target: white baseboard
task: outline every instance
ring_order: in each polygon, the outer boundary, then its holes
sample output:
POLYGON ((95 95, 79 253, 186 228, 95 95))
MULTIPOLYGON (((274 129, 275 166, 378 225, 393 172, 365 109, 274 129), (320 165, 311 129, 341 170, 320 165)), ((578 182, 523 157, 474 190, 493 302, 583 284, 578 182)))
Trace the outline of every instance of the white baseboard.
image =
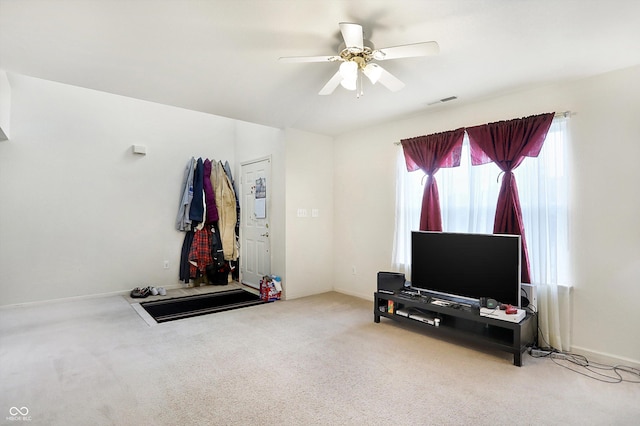
MULTIPOLYGON (((0 309, 8 309, 12 308, 34 306, 73 301, 118 296, 123 296, 130 293, 131 289, 126 290, 120 290, 111 292, 74 296, 36 301, 26 302, 4 305, 0 305, 0 309)), ((182 288, 185 286, 178 284, 175 285, 165 286, 166 290, 182 288)))
POLYGON ((578 346, 571 345, 571 353, 573 353, 585 356, 590 362, 600 363, 613 366, 622 365, 635 368, 640 370, 640 360, 634 360, 630 358, 622 357, 607 353, 591 350, 578 346))
POLYGON ((347 290, 339 288, 333 288, 334 291, 339 293, 356 297, 367 300, 372 301, 374 300, 374 296, 373 291, 370 293, 365 295, 360 293, 347 290))

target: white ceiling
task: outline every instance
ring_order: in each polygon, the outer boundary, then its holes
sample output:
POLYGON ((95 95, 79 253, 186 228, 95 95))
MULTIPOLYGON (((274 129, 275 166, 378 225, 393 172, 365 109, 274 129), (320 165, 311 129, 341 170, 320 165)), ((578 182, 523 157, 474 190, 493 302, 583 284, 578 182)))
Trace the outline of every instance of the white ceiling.
POLYGON ((537 85, 588 76, 640 64, 640 1, 634 0, 392 0, 23 0, 0 0, 0 69, 64 83, 281 128, 290 127, 333 136, 374 123, 447 106, 428 106, 432 101, 457 95, 456 105, 537 85), (438 56, 385 61, 383 66, 407 85, 402 91, 394 93, 381 86, 366 83, 364 96, 359 99, 339 86, 331 97, 316 94, 337 69, 337 63, 278 63, 280 56, 333 55, 340 41, 338 22, 358 22, 365 27, 365 36, 379 47, 435 40, 442 50, 438 56))

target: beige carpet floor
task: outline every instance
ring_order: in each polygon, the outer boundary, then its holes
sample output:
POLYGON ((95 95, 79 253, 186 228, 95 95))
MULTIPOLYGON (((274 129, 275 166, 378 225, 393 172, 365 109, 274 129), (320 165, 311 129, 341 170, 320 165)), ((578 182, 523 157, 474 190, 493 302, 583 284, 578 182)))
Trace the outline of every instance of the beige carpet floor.
POLYGON ((546 359, 535 359, 525 354, 523 368, 514 367, 510 355, 431 337, 415 329, 383 318, 380 324, 373 323, 372 302, 333 292, 289 301, 282 301, 150 326, 140 317, 126 297, 116 296, 0 309, 0 424, 26 424, 11 417, 12 407, 27 407, 29 424, 36 425, 494 425, 498 424, 593 425, 636 425, 640 416, 640 384, 625 383, 611 384, 601 383, 561 367, 546 359))

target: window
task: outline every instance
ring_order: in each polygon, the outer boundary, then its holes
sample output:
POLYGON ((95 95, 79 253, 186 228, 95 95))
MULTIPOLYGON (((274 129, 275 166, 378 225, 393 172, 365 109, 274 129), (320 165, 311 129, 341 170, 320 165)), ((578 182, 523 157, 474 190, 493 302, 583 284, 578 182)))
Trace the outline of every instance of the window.
MULTIPOLYGON (((514 172, 519 193, 529 254, 532 282, 539 284, 569 284, 568 207, 569 199, 567 118, 560 117, 554 119, 539 156, 535 158, 526 158, 514 172)), ((435 175, 439 191, 442 215, 443 231, 456 232, 492 233, 497 200, 502 177, 500 169, 492 163, 472 167, 470 163, 469 144, 465 134, 460 168, 441 168, 435 175)), ((396 229, 394 241, 393 268, 410 276, 411 252, 411 231, 419 229, 419 222, 423 185, 427 178, 419 171, 407 173, 403 153, 400 146, 397 160, 396 229)))

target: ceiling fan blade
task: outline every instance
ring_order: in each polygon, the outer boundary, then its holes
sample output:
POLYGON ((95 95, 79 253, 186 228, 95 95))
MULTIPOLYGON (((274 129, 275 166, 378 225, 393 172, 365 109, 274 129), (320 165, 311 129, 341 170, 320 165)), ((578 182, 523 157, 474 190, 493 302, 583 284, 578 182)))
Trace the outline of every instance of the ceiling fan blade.
POLYGON ((434 41, 425 42, 403 45, 378 49, 373 52, 373 55, 376 60, 385 60, 401 58, 435 55, 439 53, 439 47, 438 43, 434 41))
POLYGON ((341 77, 340 70, 333 75, 333 76, 325 85, 321 90, 320 89, 319 95, 330 95, 335 90, 342 80, 342 75, 341 77))
POLYGON ((352 23, 343 22, 338 24, 340 28, 345 44, 346 49, 354 49, 360 53, 363 49, 363 30, 361 25, 352 23))
POLYGON ((405 84, 383 68, 378 66, 381 72, 379 77, 377 81, 386 87, 390 90, 394 92, 401 90, 405 85, 405 84))
POLYGON ((332 62, 339 61, 342 59, 338 56, 333 55, 331 56, 308 56, 286 57, 280 57, 279 60, 280 62, 289 63, 295 63, 318 62, 332 62))

